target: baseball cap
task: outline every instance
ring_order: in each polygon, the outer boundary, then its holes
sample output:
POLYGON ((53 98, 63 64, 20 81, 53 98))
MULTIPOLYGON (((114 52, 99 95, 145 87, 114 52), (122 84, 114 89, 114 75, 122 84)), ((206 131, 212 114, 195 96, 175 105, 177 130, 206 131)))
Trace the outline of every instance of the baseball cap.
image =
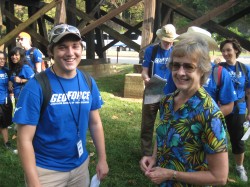
POLYGON ((79 30, 75 27, 71 25, 65 24, 59 24, 61 25, 57 25, 54 27, 52 29, 49 33, 48 36, 49 43, 56 43, 60 41, 58 40, 60 40, 65 36, 70 34, 73 35, 77 36, 79 39, 80 41, 81 39, 81 35, 79 30))
POLYGON ((174 42, 175 38, 180 35, 176 34, 176 30, 174 26, 172 24, 168 24, 162 27, 162 28, 157 30, 156 34, 159 39, 167 42, 174 42))

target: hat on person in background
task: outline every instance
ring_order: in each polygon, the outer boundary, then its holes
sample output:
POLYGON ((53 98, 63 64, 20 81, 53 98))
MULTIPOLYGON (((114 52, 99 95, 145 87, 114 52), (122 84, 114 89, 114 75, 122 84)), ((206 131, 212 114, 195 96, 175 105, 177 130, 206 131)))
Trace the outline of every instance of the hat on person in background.
POLYGON ((24 32, 21 32, 18 36, 17 38, 26 38, 31 39, 31 37, 28 33, 24 32))
POLYGON ((167 42, 174 42, 175 38, 180 35, 176 34, 176 30, 174 26, 172 24, 168 24, 162 27, 162 28, 157 30, 156 34, 159 39, 167 42))
POLYGON ((58 40, 61 40, 64 36, 69 35, 73 35, 79 38, 80 41, 81 39, 81 35, 79 30, 75 27, 71 25, 63 24, 59 24, 61 25, 57 25, 54 27, 52 29, 49 33, 48 36, 49 43, 56 43, 60 41, 58 40))
POLYGON ((206 30, 203 29, 199 27, 193 26, 192 26, 188 28, 187 32, 184 33, 180 35, 176 38, 176 40, 180 40, 192 37, 199 37, 203 39, 208 43, 209 49, 210 50, 214 50, 218 49, 218 45, 217 43, 212 37, 211 33, 206 30))

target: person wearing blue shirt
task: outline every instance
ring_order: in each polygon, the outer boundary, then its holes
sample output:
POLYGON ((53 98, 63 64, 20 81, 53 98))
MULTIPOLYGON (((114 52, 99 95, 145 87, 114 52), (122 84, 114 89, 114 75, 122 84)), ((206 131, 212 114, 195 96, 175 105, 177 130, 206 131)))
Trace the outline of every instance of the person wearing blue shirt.
POLYGON ((31 46, 32 42, 31 41, 31 37, 28 33, 24 32, 22 32, 18 35, 17 40, 21 46, 25 49, 25 55, 27 60, 35 72, 38 73, 42 71, 42 64, 43 58, 42 60, 43 55, 41 51, 37 48, 35 48, 31 46))
POLYGON ((9 71, 7 67, 6 68, 7 57, 6 53, 5 53, 2 51, 0 51, 0 132, 1 132, 5 148, 14 152, 15 154, 16 150, 13 150, 10 142, 8 136, 8 125, 9 127, 12 123, 12 105, 10 97, 10 93, 8 89, 9 75, 9 71))
POLYGON ((79 31, 76 27, 65 24, 59 24, 52 28, 49 34, 49 43, 48 50, 50 57, 54 59, 54 64, 44 72, 48 78, 52 91, 52 97, 41 115, 41 107, 43 103, 44 96, 40 85, 35 78, 30 80, 23 89, 20 95, 14 114, 13 122, 17 123, 17 135, 18 149, 25 175, 27 186, 89 186, 90 180, 88 167, 89 163, 89 154, 86 145, 87 131, 89 130, 97 151, 98 160, 96 168, 97 176, 99 180, 103 180, 109 171, 106 156, 104 133, 99 111, 103 103, 101 96, 96 83, 91 77, 92 88, 89 88, 88 84, 83 75, 77 68, 81 60, 83 48, 81 41, 81 35, 79 31))
POLYGON ((10 76, 11 86, 10 86, 14 94, 15 99, 17 100, 23 87, 27 81, 34 77, 34 73, 35 74, 33 70, 30 66, 25 57, 25 50, 19 47, 15 47, 8 53, 9 58, 10 76))
POLYGON ((237 59, 241 53, 242 50, 240 44, 235 38, 229 38, 225 40, 220 44, 220 50, 222 55, 226 62, 222 62, 223 65, 227 70, 232 79, 233 83, 237 96, 237 101, 235 101, 234 109, 233 109, 232 113, 226 116, 226 121, 232 147, 232 153, 233 153, 236 165, 236 170, 241 180, 245 182, 248 181, 247 173, 243 165, 244 161, 244 156, 245 148, 244 141, 241 140, 244 134, 244 129, 243 124, 246 120, 250 120, 250 77, 250 67, 237 61, 237 59), (247 97, 247 102, 245 98, 245 97, 247 97))
MULTIPOLYGON (((150 85, 150 80, 153 76, 157 76, 161 79, 167 81, 167 76, 168 78, 170 72, 167 66, 168 61, 171 53, 173 49, 173 44, 174 40, 177 36, 175 27, 171 24, 168 24, 157 30, 156 34, 160 41, 159 45, 154 46, 150 46, 146 48, 143 62, 142 67, 143 67, 141 75, 145 85, 142 108, 141 132, 141 152, 143 156, 148 155, 152 155, 152 141, 155 121, 157 113, 159 109, 159 102, 160 100, 147 102, 146 101, 145 97, 147 97, 146 92, 150 89, 154 89, 155 85, 150 85)), ((163 86, 160 92, 156 94, 163 96, 163 86)))

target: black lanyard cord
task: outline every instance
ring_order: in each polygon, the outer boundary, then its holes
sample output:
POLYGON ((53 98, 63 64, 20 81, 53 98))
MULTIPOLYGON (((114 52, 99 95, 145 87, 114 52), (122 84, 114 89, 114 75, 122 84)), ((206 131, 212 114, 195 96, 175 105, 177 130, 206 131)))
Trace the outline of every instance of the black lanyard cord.
MULTIPOLYGON (((79 123, 80 115, 80 110, 81 106, 80 95, 78 99, 79 104, 78 113, 78 117, 77 121, 73 112, 72 107, 69 100, 68 96, 65 91, 65 89, 64 89, 62 84, 58 77, 58 76, 55 71, 52 65, 52 69, 57 79, 57 80, 59 83, 67 99, 69 107, 70 107, 71 114, 72 114, 74 121, 76 125, 77 133, 77 134, 80 139, 79 123)), ((78 88, 80 94, 80 86, 78 74, 77 72, 78 88)))

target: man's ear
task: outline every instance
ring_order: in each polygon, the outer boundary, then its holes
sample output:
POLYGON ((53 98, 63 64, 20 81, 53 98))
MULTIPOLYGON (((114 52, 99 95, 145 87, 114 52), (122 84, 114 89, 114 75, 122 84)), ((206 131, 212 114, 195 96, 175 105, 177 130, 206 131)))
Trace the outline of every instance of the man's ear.
POLYGON ((49 50, 48 51, 48 56, 53 59, 54 59, 53 56, 52 52, 49 50))

